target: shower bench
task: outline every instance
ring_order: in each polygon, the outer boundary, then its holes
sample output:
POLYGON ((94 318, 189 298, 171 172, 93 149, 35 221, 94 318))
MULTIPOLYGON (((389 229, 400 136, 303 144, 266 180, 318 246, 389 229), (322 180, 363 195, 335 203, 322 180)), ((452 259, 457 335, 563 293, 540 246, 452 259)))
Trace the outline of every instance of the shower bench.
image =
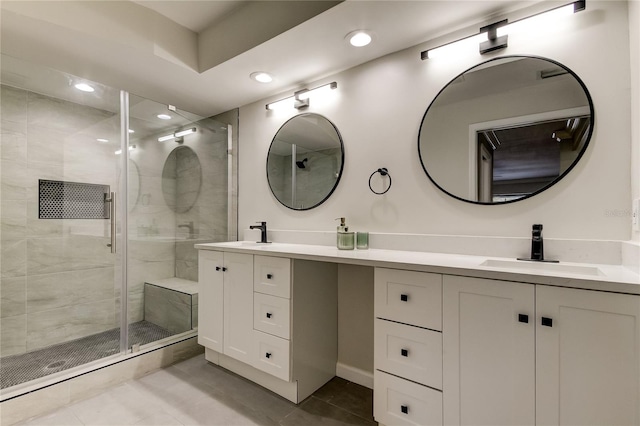
POLYGON ((198 313, 198 282, 179 278, 167 278, 146 281, 144 287, 144 319, 165 329, 174 334, 187 331, 197 327, 198 313))

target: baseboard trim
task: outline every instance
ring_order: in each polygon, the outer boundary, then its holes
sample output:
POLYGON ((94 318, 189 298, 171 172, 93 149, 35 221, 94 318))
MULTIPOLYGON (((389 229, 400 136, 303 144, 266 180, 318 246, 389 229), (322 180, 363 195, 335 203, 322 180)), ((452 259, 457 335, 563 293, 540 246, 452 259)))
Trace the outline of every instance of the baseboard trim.
POLYGON ((374 380, 373 377, 373 372, 366 371, 361 369, 343 364, 339 362, 336 365, 336 376, 340 377, 344 379, 368 388, 373 389, 374 380))

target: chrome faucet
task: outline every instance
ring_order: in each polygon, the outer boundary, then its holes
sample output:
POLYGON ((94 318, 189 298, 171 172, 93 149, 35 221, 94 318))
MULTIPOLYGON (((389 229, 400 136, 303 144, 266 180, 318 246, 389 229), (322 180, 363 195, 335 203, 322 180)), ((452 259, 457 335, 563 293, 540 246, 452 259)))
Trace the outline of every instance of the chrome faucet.
POLYGON ((177 226, 178 229, 183 228, 187 228, 188 232, 188 238, 190 239, 194 237, 194 226, 193 221, 188 222, 188 223, 180 225, 177 226))
POLYGON ((261 233, 261 241, 258 242, 261 243, 269 243, 269 241, 267 241, 267 226, 266 222, 262 221, 264 222, 256 222, 260 224, 261 225, 252 225, 248 228, 253 229, 260 229, 261 233))

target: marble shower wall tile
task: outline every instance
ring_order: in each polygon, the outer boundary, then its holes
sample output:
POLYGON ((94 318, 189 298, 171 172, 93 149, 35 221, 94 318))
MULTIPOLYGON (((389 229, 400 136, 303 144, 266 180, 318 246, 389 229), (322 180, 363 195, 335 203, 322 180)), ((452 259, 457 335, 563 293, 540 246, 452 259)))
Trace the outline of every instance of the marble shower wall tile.
POLYGON ((0 317, 10 317, 20 315, 24 315, 26 312, 26 277, 9 278, 4 278, 0 279, 0 317))
POLYGON ((58 343, 64 342, 111 329, 117 326, 117 322, 113 307, 113 299, 99 301, 70 306, 29 314, 29 318, 27 330, 27 350, 30 351, 58 343))
POLYGON ((2 239, 22 239, 26 237, 27 211, 27 203, 23 200, 14 200, 10 201, 2 201, 0 204, 0 234, 2 239))
POLYGON ((26 169, 24 163, 6 160, 1 160, 0 177, 1 181, 0 186, 2 201, 17 200, 27 200, 27 190, 29 183, 27 170, 26 169))
POLYGON ((0 158, 22 164, 26 164, 27 158, 27 148, 26 125, 23 123, 17 123, 10 121, 6 121, 3 115, 1 126, 1 135, 0 135, 2 142, 0 148, 0 158))
POLYGON ((26 315, 18 315, 0 319, 0 357, 11 355, 20 354, 26 352, 27 348, 26 347, 26 315))
POLYGON ((27 269, 27 245, 25 239, 19 239, 15 240, 2 238, 0 252, 0 264, 1 276, 2 278, 19 277, 26 275, 27 269))
POLYGON ((103 268, 40 275, 32 275, 27 278, 27 308, 30 315, 34 313, 63 307, 109 299, 113 300, 115 296, 113 267, 103 268))
POLYGON ((0 111, 3 121, 7 121, 19 123, 26 123, 27 119, 27 93, 26 91, 5 85, 0 85, 0 111))

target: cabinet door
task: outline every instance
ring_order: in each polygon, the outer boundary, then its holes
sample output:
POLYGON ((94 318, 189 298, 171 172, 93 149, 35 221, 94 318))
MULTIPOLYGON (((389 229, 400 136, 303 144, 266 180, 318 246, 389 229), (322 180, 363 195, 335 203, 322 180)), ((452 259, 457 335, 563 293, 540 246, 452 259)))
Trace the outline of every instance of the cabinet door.
POLYGON ((199 275, 198 291, 199 303, 202 308, 198 312, 198 343, 208 348, 219 352, 223 352, 223 273, 222 269, 223 265, 223 252, 200 250, 198 267, 199 275))
POLYGON ((538 423, 548 425, 640 425, 640 296, 543 286, 539 285, 536 290, 536 308, 537 312, 536 333, 537 344, 536 361, 537 377, 536 390, 538 423), (546 325, 541 325, 544 316, 546 325))
POLYGON ((443 290, 443 393, 444 423, 456 425, 467 424, 518 425, 535 423, 535 362, 534 285, 444 275, 443 290))
MULTIPOLYGON (((247 363, 251 362, 253 322, 253 255, 225 252, 224 257, 224 264, 225 268, 224 277, 224 354, 243 362, 247 363)), ((201 310, 206 309, 201 305, 201 310)))

